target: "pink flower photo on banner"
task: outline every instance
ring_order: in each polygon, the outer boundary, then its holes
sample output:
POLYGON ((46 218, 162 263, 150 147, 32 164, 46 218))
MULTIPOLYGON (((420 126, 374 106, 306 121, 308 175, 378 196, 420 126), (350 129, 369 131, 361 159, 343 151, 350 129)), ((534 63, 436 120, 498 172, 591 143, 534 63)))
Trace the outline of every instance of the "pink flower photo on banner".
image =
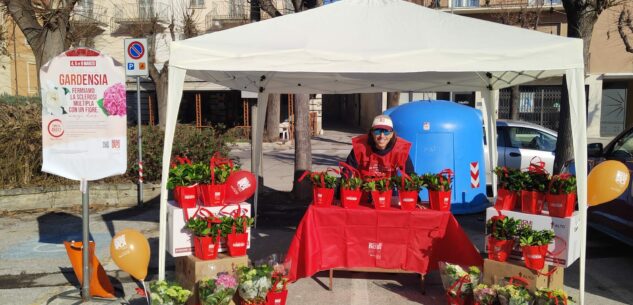
POLYGON ((106 115, 111 116, 126 116, 126 91, 124 83, 117 83, 107 88, 104 93, 104 97, 98 101, 100 107, 106 115))

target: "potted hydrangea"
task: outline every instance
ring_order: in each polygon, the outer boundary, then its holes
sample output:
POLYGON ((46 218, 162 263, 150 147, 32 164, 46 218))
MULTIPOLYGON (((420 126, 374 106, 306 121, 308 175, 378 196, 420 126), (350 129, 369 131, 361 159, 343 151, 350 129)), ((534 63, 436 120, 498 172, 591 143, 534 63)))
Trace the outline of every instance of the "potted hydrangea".
POLYGON ((340 162, 339 165, 341 168, 340 193, 341 203, 344 208, 353 208, 358 207, 360 201, 362 196, 361 185, 362 187, 362 180, 359 171, 351 166, 344 162, 340 162))
POLYGON ((264 264, 263 265, 251 267, 243 266, 237 268, 237 274, 239 282, 238 287, 238 293, 241 299, 241 305, 266 305, 266 296, 272 286, 271 277, 272 268, 268 265, 264 264))
POLYGON ((477 286, 480 282, 481 272, 479 268, 475 266, 472 266, 465 270, 461 266, 444 262, 439 262, 440 275, 444 289, 445 289, 447 298, 449 304, 471 304, 473 299, 473 288, 477 286))
POLYGON ((375 209, 389 209, 391 205, 392 192, 391 185, 391 179, 387 177, 383 178, 371 178, 365 181, 362 187, 364 191, 370 192, 373 204, 375 209))
POLYGON ((215 278, 199 282, 198 287, 199 298, 202 305, 228 305, 231 301, 237 289, 237 281, 235 277, 227 273, 219 273, 215 278))
POLYGON ((275 264, 273 268, 272 277, 272 288, 268 293, 266 298, 267 300, 267 305, 285 305, 286 303, 288 291, 287 288, 288 280, 287 275, 287 271, 283 264, 275 264))
POLYGON ((575 209, 576 197, 576 190, 577 188, 575 176, 565 173, 560 175, 556 175, 552 177, 546 200, 547 205, 550 216, 555 217, 562 217, 560 218, 570 217, 573 213, 575 209))
POLYGON ((527 267, 533 270, 539 270, 543 269, 546 255, 548 254, 548 246, 553 241, 555 234, 553 230, 534 230, 528 227, 526 227, 521 229, 519 234, 520 238, 519 240, 526 266, 527 267))
POLYGON ((521 286, 510 284, 505 286, 497 288, 497 292, 499 304, 504 305, 531 305, 533 301, 533 297, 527 289, 521 286))
POLYGON ((497 290, 496 292, 497 285, 489 286, 485 284, 478 284, 473 290, 475 304, 482 305, 495 305, 497 298, 497 290))
POLYGON ((192 292, 183 288, 178 284, 166 282, 161 280, 150 283, 150 293, 151 303, 154 305, 184 305, 188 299, 192 292))
POLYGON ((534 305, 568 305, 568 295, 563 290, 559 289, 540 288, 535 291, 534 296, 534 305))

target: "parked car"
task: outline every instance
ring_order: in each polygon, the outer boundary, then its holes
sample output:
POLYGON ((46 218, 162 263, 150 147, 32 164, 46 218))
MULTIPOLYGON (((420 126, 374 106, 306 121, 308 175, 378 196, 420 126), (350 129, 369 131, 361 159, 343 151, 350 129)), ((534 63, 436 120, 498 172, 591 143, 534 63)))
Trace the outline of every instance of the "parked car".
MULTIPOLYGON (((633 247, 633 180, 632 178, 626 191, 613 201, 589 208, 588 211, 588 225, 593 228, 617 239, 633 247)), ((621 133, 605 146, 603 147, 602 143, 592 143, 588 145, 588 172, 597 165, 606 160, 615 160, 620 161, 627 166, 632 177, 633 177, 633 127, 630 127, 621 133)), ((567 172, 575 173, 575 164, 572 160, 565 163, 562 171, 567 172)))
MULTIPOLYGON (((539 125, 521 121, 503 120, 497 120, 497 166, 506 166, 510 168, 523 169, 527 168, 534 157, 539 157, 545 164, 546 170, 551 173, 553 168, 557 136, 557 132, 539 125)), ((488 151, 486 139, 484 139, 484 151, 486 162, 486 168, 489 168, 488 151)), ((487 184, 491 184, 491 174, 487 170, 487 184)))

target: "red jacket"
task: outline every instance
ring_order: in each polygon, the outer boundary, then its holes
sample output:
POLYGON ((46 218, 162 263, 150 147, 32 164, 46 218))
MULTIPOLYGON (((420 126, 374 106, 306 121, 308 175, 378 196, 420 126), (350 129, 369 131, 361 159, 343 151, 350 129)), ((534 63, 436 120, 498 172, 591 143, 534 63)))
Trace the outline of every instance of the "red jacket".
POLYGON ((399 137, 397 137, 393 147, 390 152, 383 156, 381 156, 373 152, 371 147, 368 143, 368 135, 360 135, 352 139, 352 143, 354 155, 358 164, 358 169, 363 177, 390 177, 395 175, 395 169, 398 168, 404 170, 409 154, 411 143, 399 137))

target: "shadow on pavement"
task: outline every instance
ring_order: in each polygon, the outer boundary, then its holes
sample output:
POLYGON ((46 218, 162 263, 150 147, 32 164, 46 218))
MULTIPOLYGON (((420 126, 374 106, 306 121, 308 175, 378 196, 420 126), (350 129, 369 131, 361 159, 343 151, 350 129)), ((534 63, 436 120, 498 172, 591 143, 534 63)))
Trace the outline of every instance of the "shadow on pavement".
MULTIPOLYGON (((76 215, 65 212, 49 212, 37 217, 37 221, 39 236, 39 242, 44 243, 61 244, 65 241, 69 241, 73 240, 78 241, 82 241, 82 218, 76 215)), ((90 240, 94 240, 92 234, 89 236, 90 240)))

